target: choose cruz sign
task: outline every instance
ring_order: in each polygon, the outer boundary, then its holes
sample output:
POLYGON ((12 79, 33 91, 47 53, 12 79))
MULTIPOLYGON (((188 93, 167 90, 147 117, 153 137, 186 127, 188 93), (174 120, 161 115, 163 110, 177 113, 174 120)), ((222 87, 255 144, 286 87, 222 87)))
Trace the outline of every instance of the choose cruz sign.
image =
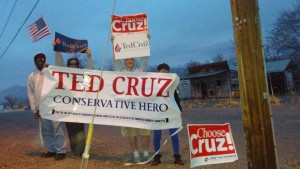
POLYGON ((114 15, 112 17, 111 28, 113 36, 114 36, 113 47, 115 58, 116 59, 123 59, 131 57, 137 57, 150 56, 150 50, 148 34, 148 30, 147 15, 145 14, 138 14, 134 15, 126 15, 122 16, 114 15))
POLYGON ((56 45, 54 47, 54 51, 57 51, 67 53, 84 53, 88 46, 88 41, 86 40, 78 40, 70 38, 59 33, 55 32, 55 39, 56 45))
POLYGON ((94 70, 76 69, 61 67, 50 66, 45 72, 45 76, 41 99, 40 110, 42 118, 58 121, 74 122, 87 123, 91 123, 94 115, 94 124, 98 124, 130 127, 150 129, 160 129, 177 128, 182 126, 180 111, 174 98, 174 92, 179 82, 179 77, 175 74, 158 73, 116 72, 104 71, 100 77, 100 71, 94 70))
POLYGON ((111 29, 113 34, 118 34, 140 32, 148 32, 148 26, 147 15, 144 13, 140 14, 130 15, 117 16, 119 15, 112 15, 111 29))
POLYGON ((191 168, 196 166, 212 164, 232 162, 238 160, 238 157, 235 148, 231 132, 229 123, 224 124, 187 124, 190 149, 191 168))

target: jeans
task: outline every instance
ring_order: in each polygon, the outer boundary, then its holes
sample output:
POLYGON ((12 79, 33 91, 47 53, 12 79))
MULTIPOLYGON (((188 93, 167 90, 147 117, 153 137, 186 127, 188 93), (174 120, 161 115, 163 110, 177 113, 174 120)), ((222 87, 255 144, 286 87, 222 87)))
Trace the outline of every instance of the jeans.
MULTIPOLYGON (((154 140, 153 139, 154 143, 154 149, 156 153, 160 148, 160 144, 162 131, 160 130, 154 130, 154 138, 153 136, 154 140)), ((175 135, 171 137, 173 150, 174 155, 179 154, 179 139, 178 134, 175 134, 175 135)), ((173 129, 169 129, 170 135, 171 135, 178 130, 176 129, 178 128, 171 128, 173 129)), ((158 155, 161 155, 159 152, 158 155)))
POLYGON ((64 130, 65 132, 65 124, 62 122, 54 121, 46 119, 41 119, 41 128, 44 145, 48 150, 49 152, 58 153, 66 153, 66 148, 65 135, 64 130))

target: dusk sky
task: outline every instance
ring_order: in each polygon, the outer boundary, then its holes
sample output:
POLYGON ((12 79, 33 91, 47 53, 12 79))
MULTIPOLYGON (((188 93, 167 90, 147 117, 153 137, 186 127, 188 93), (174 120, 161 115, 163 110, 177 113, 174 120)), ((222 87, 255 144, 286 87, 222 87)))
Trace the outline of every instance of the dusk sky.
MULTIPOLYGON (((119 15, 146 13, 148 17, 148 24, 151 37, 150 42, 151 55, 149 59, 149 65, 157 65, 163 62, 167 63, 172 67, 183 66, 191 60, 204 63, 216 55, 221 54, 227 57, 233 55, 233 30, 230 0, 120 0, 116 0, 114 14, 119 15)), ((46 54, 48 63, 54 65, 54 52, 51 43, 54 38, 54 31, 75 39, 84 39, 88 40, 92 55, 96 62, 95 68, 100 68, 106 53, 106 62, 111 61, 112 49, 109 35, 110 27, 110 19, 113 9, 113 0, 95 0, 91 1, 77 0, 41 0, 5 54, 0 60, 0 77, 1 82, 0 91, 15 85, 27 86, 27 79, 29 74, 34 70, 33 57, 37 52, 42 52, 46 54), (51 34, 36 42, 32 42, 27 30, 29 25, 41 17, 42 15, 50 28, 51 34), (109 43, 108 49, 106 49, 107 39, 109 43)), ((0 56, 1 56, 23 23, 37 1, 35 0, 18 0, 5 29, 4 26, 16 1, 10 0, 0 0, 0 31, 4 31, 0 39, 0 56)), ((283 11, 292 9, 298 0, 259 0, 261 27, 263 35, 269 30, 276 20, 279 14, 283 11)), ((65 59, 70 56, 64 55, 65 59)))

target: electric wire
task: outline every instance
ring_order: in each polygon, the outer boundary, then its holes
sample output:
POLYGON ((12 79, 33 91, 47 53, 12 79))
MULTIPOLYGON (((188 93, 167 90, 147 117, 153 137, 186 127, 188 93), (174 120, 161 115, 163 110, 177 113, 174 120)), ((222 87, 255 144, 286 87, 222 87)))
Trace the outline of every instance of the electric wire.
POLYGON ((17 0, 15 0, 15 2, 12 9, 11 10, 8 18, 7 19, 5 24, 1 32, 0 37, 1 38, 4 31, 8 23, 13 12, 17 2, 17 0))
POLYGON ((8 0, 6 0, 5 4, 1 11, 3 11, 1 15, 0 20, 0 22, 3 16, 4 16, 4 12, 7 6, 8 0))
POLYGON ((4 51, 0 57, 0 62, 1 60, 10 46, 13 42, 17 36, 20 31, 23 27, 26 22, 31 15, 37 5, 40 0, 37 0, 36 4, 34 6, 30 12, 21 26, 18 30, 17 32, 9 44, 4 51))

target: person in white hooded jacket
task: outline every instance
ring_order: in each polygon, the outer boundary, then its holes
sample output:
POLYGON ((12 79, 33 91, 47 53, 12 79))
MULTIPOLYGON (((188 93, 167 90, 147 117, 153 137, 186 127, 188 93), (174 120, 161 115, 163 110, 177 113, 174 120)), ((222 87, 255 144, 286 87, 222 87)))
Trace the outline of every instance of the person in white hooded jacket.
MULTIPOLYGON (((128 137, 130 147, 133 152, 131 156, 127 159, 125 159, 125 162, 132 162, 137 163, 143 161, 147 161, 149 158, 149 144, 150 140, 151 130, 138 128, 126 127, 121 127, 121 133, 123 137, 128 137), (140 157, 139 148, 139 142, 141 145, 143 155, 142 158, 140 157), (139 140, 138 137, 142 137, 139 140)), ((114 53, 112 59, 114 62, 114 67, 115 71, 128 72, 145 72, 147 71, 148 63, 148 56, 146 57, 141 57, 140 59, 139 66, 136 62, 136 58, 127 58, 122 60, 120 59, 116 59, 114 53)), ((147 36, 149 40, 150 38, 150 34, 148 32, 147 36)), ((114 40, 114 36, 112 36, 111 39, 112 43, 114 40)))
POLYGON ((28 82, 28 94, 31 110, 33 111, 35 118, 40 120, 41 124, 41 128, 42 138, 45 146, 48 150, 42 154, 41 158, 48 158, 53 157, 57 160, 64 160, 66 152, 65 133, 64 135, 65 128, 65 124, 62 122, 54 121, 46 119, 43 119, 40 115, 39 111, 39 107, 44 78, 45 74, 44 75, 44 70, 46 66, 46 57, 44 53, 37 53, 34 57, 34 62, 37 69, 29 75, 28 82))

